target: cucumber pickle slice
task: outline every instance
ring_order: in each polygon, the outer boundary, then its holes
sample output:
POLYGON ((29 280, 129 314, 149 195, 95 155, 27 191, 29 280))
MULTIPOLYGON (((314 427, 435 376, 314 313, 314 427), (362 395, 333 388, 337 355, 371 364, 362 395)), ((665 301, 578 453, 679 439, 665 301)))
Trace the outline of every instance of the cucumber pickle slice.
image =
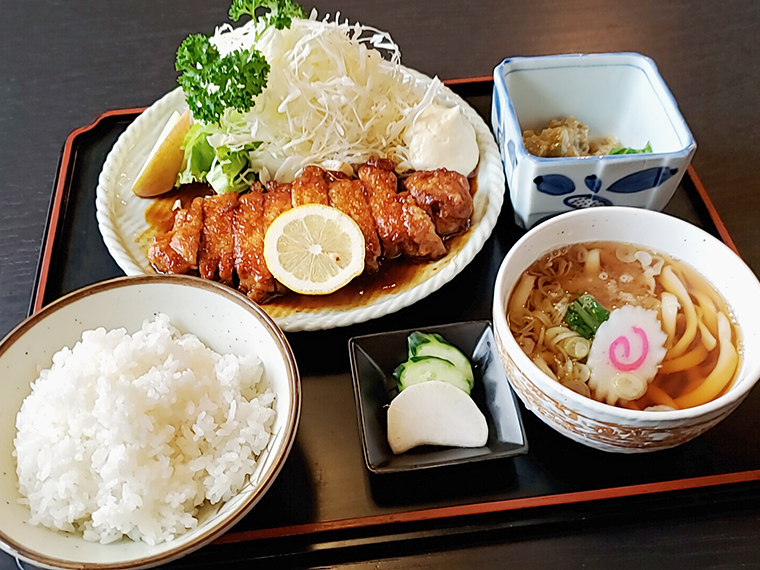
POLYGON ((436 380, 451 384, 470 394, 472 385, 456 366, 449 361, 435 356, 413 356, 396 368, 394 375, 398 382, 400 391, 413 384, 436 380))
POLYGON ((434 356, 448 361, 454 365, 462 374, 469 384, 471 389, 474 384, 474 377, 472 368, 470 363, 466 356, 457 348, 449 343, 439 334, 431 333, 413 332, 408 338, 409 357, 434 356))

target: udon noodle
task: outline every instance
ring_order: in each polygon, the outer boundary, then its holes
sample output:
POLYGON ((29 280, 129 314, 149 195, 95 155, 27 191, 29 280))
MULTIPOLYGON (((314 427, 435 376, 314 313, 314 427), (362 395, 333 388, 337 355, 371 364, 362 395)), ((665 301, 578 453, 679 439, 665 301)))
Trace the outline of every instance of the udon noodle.
POLYGON ((728 390, 739 368, 740 352, 740 335, 725 301, 704 278, 688 266, 665 255, 632 245, 610 242, 594 242, 563 247, 543 256, 526 270, 510 296, 507 315, 511 330, 521 348, 543 372, 574 391, 607 403, 639 410, 668 410, 688 408, 709 402, 728 390), (565 321, 568 310, 581 295, 588 295, 610 315, 587 339, 565 321))

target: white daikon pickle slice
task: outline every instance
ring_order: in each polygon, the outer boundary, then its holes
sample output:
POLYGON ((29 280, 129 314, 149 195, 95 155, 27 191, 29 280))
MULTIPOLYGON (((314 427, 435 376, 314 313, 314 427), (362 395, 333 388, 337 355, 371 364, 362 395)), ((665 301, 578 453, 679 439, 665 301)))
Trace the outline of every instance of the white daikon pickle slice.
POLYGON ((480 447, 486 444, 488 437, 488 429, 485 417, 471 398, 460 389, 448 383, 440 381, 429 381, 407 386, 391 403, 388 410, 388 441, 394 454, 399 454, 421 445, 435 445, 457 447, 480 447))

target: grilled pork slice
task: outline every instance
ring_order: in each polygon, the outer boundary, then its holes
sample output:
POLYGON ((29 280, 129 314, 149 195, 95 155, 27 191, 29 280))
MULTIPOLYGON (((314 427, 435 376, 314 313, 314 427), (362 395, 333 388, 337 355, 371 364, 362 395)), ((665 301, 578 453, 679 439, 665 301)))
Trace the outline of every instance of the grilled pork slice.
POLYGON ((203 203, 203 225, 198 260, 200 274, 203 278, 212 280, 217 279, 227 284, 232 284, 235 265, 234 253, 233 223, 238 203, 238 193, 228 193, 224 194, 205 197, 203 203))
POLYGON ((198 266, 197 259, 203 221, 203 198, 199 197, 194 199, 188 209, 181 209, 176 211, 172 230, 166 233, 155 236, 149 248, 148 255, 149 261, 156 271, 160 273, 183 274, 196 270, 198 266))
MULTIPOLYGON (((275 219, 281 214, 292 208, 292 197, 290 192, 284 188, 279 191, 268 191, 264 196, 264 234, 275 219)), ((287 288, 278 281, 272 277, 272 283, 273 291, 267 293, 270 295, 280 295, 288 292, 287 288)))
POLYGON ((391 259, 401 254, 416 258, 436 258, 445 255, 446 249, 440 237, 436 234, 434 225, 431 219, 417 204, 414 198, 407 193, 397 193, 398 181, 391 164, 386 161, 377 161, 373 163, 367 163, 359 168, 358 174, 364 188, 382 245, 385 258, 391 259))
POLYGON ((468 179, 457 172, 444 169, 429 171, 418 171, 405 178, 402 183, 404 187, 415 199, 417 203, 434 221, 437 233, 442 236, 448 236, 467 229, 473 212, 473 202, 468 179))
POLYGON ((291 190, 293 207, 309 204, 316 204, 329 205, 328 190, 328 184, 325 178, 325 171, 317 166, 310 165, 305 167, 300 176, 293 181, 291 190))
POLYGON ((291 193, 284 190, 279 191, 269 191, 265 193, 264 210, 264 217, 266 225, 265 231, 277 217, 284 212, 291 209, 291 193))
POLYGON ((404 225, 403 209, 396 198, 397 190, 397 179, 395 173, 390 170, 371 164, 365 164, 359 168, 358 173, 361 182, 373 217, 375 221, 379 238, 381 242, 385 259, 391 259, 397 257, 401 254, 401 243, 407 234, 404 225))
POLYGON ((447 251, 441 237, 436 233, 434 224, 430 217, 417 203, 414 197, 403 191, 397 195, 402 205, 404 216, 404 223, 408 237, 403 241, 402 246, 403 253, 408 257, 427 259, 436 259, 445 255, 447 251))
POLYGON ((292 192, 292 183, 283 183, 271 180, 266 183, 266 192, 285 192, 290 196, 292 192))
POLYGON ((239 280, 239 290, 255 301, 261 302, 275 290, 273 277, 267 267, 263 256, 265 228, 264 219, 264 194, 259 187, 240 197, 233 224, 234 232, 234 244, 235 266, 239 280))
POLYGON ((379 268, 378 258, 381 253, 381 247, 376 225, 369 205, 364 194, 361 181, 357 180, 339 179, 330 183, 329 188, 330 205, 348 215, 355 221, 362 231, 365 242, 365 272, 376 272, 379 268))
POLYGON ((240 197, 234 220, 234 245, 235 267, 239 280, 239 290, 255 301, 260 303, 277 294, 284 292, 284 287, 276 281, 267 267, 264 256, 264 238, 268 227, 277 216, 291 207, 291 194, 286 190, 263 192, 261 186, 257 185, 248 193, 240 197))

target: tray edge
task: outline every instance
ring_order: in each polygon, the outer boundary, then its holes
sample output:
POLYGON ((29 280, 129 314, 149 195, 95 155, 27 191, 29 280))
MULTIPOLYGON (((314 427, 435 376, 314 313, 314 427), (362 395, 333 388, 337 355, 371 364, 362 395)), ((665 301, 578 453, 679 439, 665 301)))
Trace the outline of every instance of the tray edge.
MULTIPOLYGON (((343 519, 237 532, 233 528, 212 544, 227 544, 274 538, 280 538, 342 530, 348 530, 397 523, 410 523, 511 511, 544 506, 553 506, 684 490, 706 488, 760 480, 760 469, 723 474, 593 490, 459 505, 343 519)), ((74 129, 68 136, 62 149, 48 212, 29 310, 30 315, 43 307, 52 254, 58 233, 63 202, 72 171, 78 137, 91 131, 107 118, 140 114, 146 107, 106 110, 87 125, 74 129)), ((721 239, 731 249, 740 255, 736 246, 693 166, 689 165, 686 172, 688 179, 704 206, 721 239)), ((451 88, 485 85, 493 80, 492 76, 446 79, 442 82, 451 88)))

